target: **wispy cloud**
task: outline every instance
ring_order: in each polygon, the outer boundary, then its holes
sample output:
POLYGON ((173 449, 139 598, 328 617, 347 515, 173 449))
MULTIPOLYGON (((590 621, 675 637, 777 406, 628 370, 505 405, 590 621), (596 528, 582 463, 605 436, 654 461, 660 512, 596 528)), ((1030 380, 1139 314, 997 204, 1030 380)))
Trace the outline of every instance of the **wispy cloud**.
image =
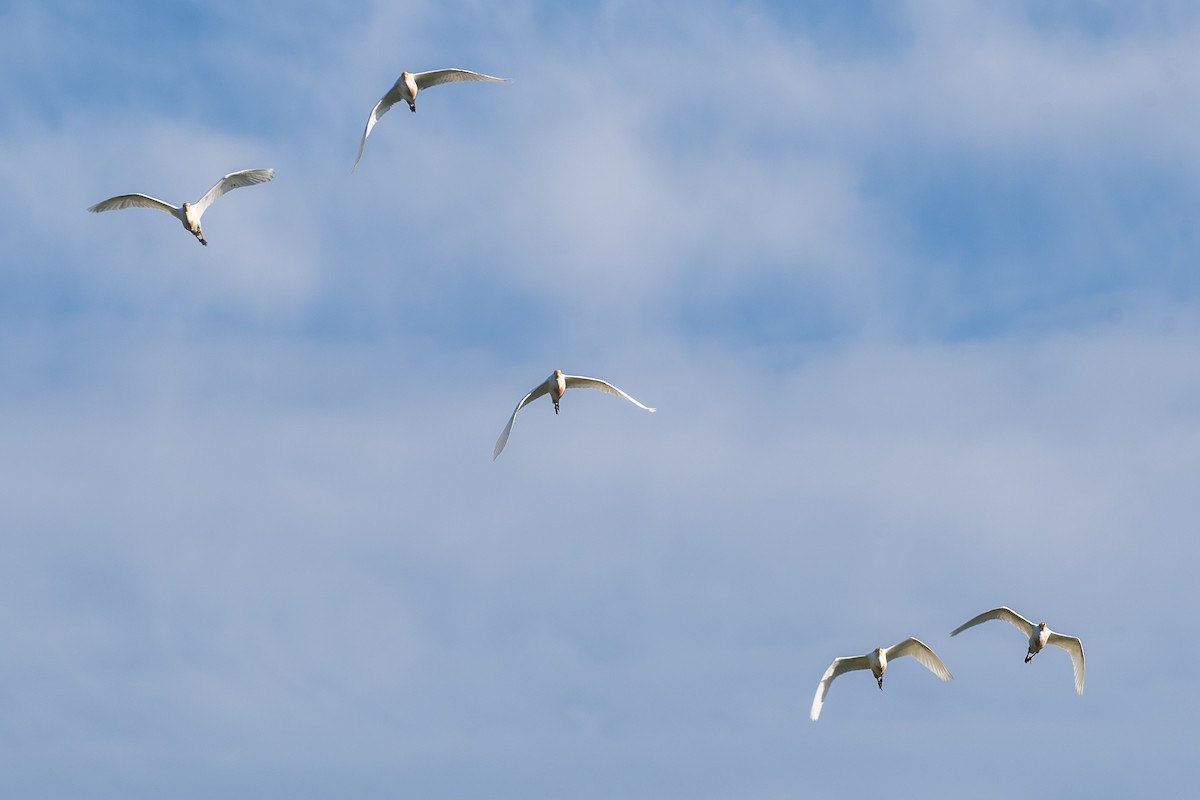
POLYGON ((1190 779, 1181 747, 1195 703, 1170 671, 1147 684, 1133 625, 1165 638, 1188 633, 1197 424, 1194 136, 1198 16, 1187 4, 702 4, 683 10, 607 1, 583 7, 465 3, 273 8, 224 2, 109 13, 25 3, 0 11, 0 86, 10 112, 0 122, 0 479, 0 628, 3 632, 0 794, 50 796, 327 794, 349 786, 436 796, 794 796, 798 787, 835 795, 857 790, 862 760, 890 781, 921 780, 933 796, 1026 789, 1025 777, 980 752, 1062 763, 1073 784, 1051 777, 1047 790, 1145 788, 1172 795, 1190 779), (949 686, 898 665, 887 688, 841 683, 817 727, 803 713, 828 660, 910 635, 929 641, 957 675, 949 686), (949 640, 951 627, 995 603, 1009 603, 1084 638, 1093 665, 1082 701, 1052 652, 1026 667, 1013 631, 949 640), (275 181, 225 198, 204 218, 212 246, 202 249, 164 214, 85 214, 88 204, 125 190, 189 200, 231 169, 275 166, 275 181), (349 172, 366 113, 400 72, 454 65, 512 77, 511 84, 441 86, 380 122, 356 173, 349 172), (660 411, 640 414, 599 393, 569 392, 557 417, 543 399, 527 409, 501 461, 489 452, 515 402, 555 367, 610 379, 660 411), (860 737, 867 718, 882 739, 860 737))

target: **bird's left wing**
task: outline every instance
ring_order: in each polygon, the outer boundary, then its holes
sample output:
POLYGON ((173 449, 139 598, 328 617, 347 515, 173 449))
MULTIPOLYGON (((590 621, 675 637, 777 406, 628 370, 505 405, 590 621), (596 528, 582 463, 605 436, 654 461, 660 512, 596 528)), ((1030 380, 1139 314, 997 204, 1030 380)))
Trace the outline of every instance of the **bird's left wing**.
POLYGON ((653 413, 657 409, 648 407, 639 402, 626 393, 606 381, 589 377, 570 375, 564 375, 565 384, 567 388, 589 388, 599 390, 623 398, 641 408, 653 413))
POLYGON ((1085 659, 1083 647, 1080 639, 1062 634, 1051 632, 1048 638, 1048 643, 1065 650, 1070 654, 1073 664, 1075 688, 1078 694, 1082 695, 1084 691, 1085 671, 1085 659))
POLYGON ((911 637, 886 649, 886 656, 889 661, 902 656, 912 656, 943 681, 951 680, 953 676, 941 660, 932 649, 915 637, 911 637))
POLYGON ((451 82, 475 81, 506 82, 510 79, 496 77, 472 71, 452 68, 415 73, 411 73, 418 90, 423 90, 433 86, 451 82))
POLYGON ((223 177, 198 201, 194 204, 193 209, 197 216, 202 215, 208 206, 224 194, 234 189, 262 183, 269 181, 273 178, 274 168, 254 169, 243 170, 228 174, 223 177))

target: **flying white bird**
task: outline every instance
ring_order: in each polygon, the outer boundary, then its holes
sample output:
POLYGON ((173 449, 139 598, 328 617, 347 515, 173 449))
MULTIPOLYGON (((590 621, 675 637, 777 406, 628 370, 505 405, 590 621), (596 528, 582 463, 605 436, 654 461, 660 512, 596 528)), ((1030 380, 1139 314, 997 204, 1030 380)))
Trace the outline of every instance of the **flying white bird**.
POLYGON ((494 448, 493 461, 497 458, 506 444, 518 413, 524 406, 543 395, 549 393, 553 402, 555 413, 559 412, 560 401, 567 388, 588 388, 595 389, 624 398, 638 407, 653 413, 657 410, 644 405, 613 385, 599 379, 565 374, 556 369, 545 381, 525 395, 516 407, 498 440, 494 448))
POLYGON ((180 208, 158 199, 139 193, 116 196, 91 206, 87 210, 96 213, 133 207, 141 207, 162 210, 179 219, 185 228, 197 238, 201 244, 207 246, 200 223, 201 218, 207 208, 218 198, 230 190, 266 182, 272 179, 275 170, 270 168, 243 170, 225 175, 195 204, 184 202, 180 208))
POLYGON ((419 91, 445 83, 471 81, 506 82, 510 80, 461 69, 443 69, 416 73, 403 72, 391 88, 375 105, 368 118, 352 170, 353 171, 360 159, 368 136, 377 122, 395 104, 403 100, 407 102, 412 112, 416 112, 415 99, 419 91))
POLYGON ((904 656, 912 656, 943 681, 951 680, 953 676, 933 650, 916 638, 911 637, 887 649, 878 647, 866 655, 836 658, 825 672, 817 688, 810 712, 810 719, 814 721, 818 720, 824 701, 832 681, 840 675, 849 671, 870 669, 882 691, 883 685, 883 675, 890 660, 904 656))
POLYGON ((1048 644, 1057 646, 1070 654, 1073 664, 1075 688, 1079 695, 1083 695, 1085 678, 1085 658, 1081 639, 1057 633, 1049 629, 1045 622, 1034 624, 1008 607, 998 607, 982 613, 971 619, 951 632, 952 636, 983 622, 995 619, 1006 621, 1023 632, 1028 638, 1028 650, 1024 660, 1026 664, 1048 644))

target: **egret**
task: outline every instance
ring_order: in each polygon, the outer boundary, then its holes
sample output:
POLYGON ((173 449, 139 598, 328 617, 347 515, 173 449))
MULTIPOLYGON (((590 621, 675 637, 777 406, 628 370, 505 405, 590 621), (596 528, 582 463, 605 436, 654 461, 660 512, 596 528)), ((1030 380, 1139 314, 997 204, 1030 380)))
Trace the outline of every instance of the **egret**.
POLYGON ((1028 638, 1028 648, 1024 663, 1027 663, 1048 644, 1055 645, 1070 654, 1073 665, 1075 687, 1078 695, 1082 695, 1084 691, 1085 671, 1085 661, 1084 650, 1080 639, 1055 632, 1049 629, 1045 622, 1033 623, 1008 607, 997 607, 984 612, 969 620, 952 631, 951 636, 986 621, 997 619, 1005 621, 1022 631, 1028 638))
POLYGON ((915 637, 910 637, 888 648, 877 647, 867 655, 835 658, 821 679, 816 691, 810 713, 810 719, 814 721, 818 720, 826 696, 833 680, 845 672, 870 669, 882 691, 884 673, 890 661, 903 656, 912 656, 943 681, 951 680, 953 676, 933 650, 915 637))
POLYGON ((180 220, 184 227, 198 239, 201 244, 207 246, 200 222, 202 216, 208 207, 218 198, 235 188, 240 188, 270 181, 274 173, 274 168, 242 170, 225 175, 199 200, 194 203, 183 202, 181 208, 141 193, 119 195, 100 202, 88 208, 88 211, 97 213, 134 207, 150 208, 165 211, 180 220))
POLYGON ((408 104, 412 112, 416 112, 415 99, 420 90, 445 83, 471 81, 506 82, 510 79, 495 77, 472 71, 451 68, 415 73, 403 72, 391 88, 375 105, 368 118, 352 170, 353 171, 360 159, 367 139, 371 131, 380 118, 395 104, 403 100, 408 104))
POLYGON ((496 443, 493 455, 493 461, 497 458, 506 444, 518 413, 526 405, 545 394, 549 393, 553 402, 555 413, 559 412, 560 401, 567 388, 591 388, 618 396, 653 414, 657 409, 645 406, 626 393, 609 383, 600 379, 573 375, 566 375, 560 370, 556 369, 553 374, 523 397, 516 407, 496 443))

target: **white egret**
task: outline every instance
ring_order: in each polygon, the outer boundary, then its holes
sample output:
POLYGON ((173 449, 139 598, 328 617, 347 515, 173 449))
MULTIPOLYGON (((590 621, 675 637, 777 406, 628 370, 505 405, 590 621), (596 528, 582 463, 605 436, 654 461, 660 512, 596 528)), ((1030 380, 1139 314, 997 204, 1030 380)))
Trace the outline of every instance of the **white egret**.
POLYGON ((549 393, 553 402, 555 413, 559 413, 559 405, 562 396, 568 388, 589 388, 598 390, 624 398, 638 407, 653 413, 656 409, 645 406, 621 390, 606 381, 590 377, 567 375, 556 369, 545 381, 526 394, 516 407, 498 440, 494 448, 493 459, 497 458, 505 446, 518 413, 524 406, 543 395, 549 393))
POLYGON ((883 685, 883 675, 890 660, 904 656, 912 656, 943 681, 951 680, 953 676, 932 649, 913 636, 888 648, 876 648, 866 655, 836 658, 825 672, 817 688, 810 712, 810 719, 814 721, 818 720, 824 701, 832 681, 840 675, 849 671, 870 669, 882 691, 883 685))
POLYGON ((139 193, 115 196, 89 207, 88 211, 97 213, 134 207, 150 208, 165 211, 180 220, 184 227, 198 239, 201 244, 207 246, 200 223, 201 218, 207 208, 218 198, 230 190, 266 182, 272 179, 275 170, 269 168, 243 170, 225 175, 199 200, 194 203, 184 202, 180 208, 158 199, 139 193))
POLYGON ((508 82, 508 78, 500 78, 466 70, 450 68, 416 73, 403 72, 391 89, 376 103, 369 116, 360 143, 352 171, 360 160, 368 136, 379 119, 395 104, 403 100, 407 102, 412 112, 416 112, 415 99, 419 91, 445 83, 471 81, 508 82))
POLYGON ((1028 648, 1024 663, 1029 663, 1035 655, 1043 649, 1046 644, 1055 645, 1070 654, 1073 665, 1075 687, 1078 694, 1082 695, 1084 691, 1085 673, 1085 657, 1081 640, 1076 637, 1059 634, 1049 629, 1045 622, 1034 624, 1008 607, 997 607, 977 615, 951 632, 951 637, 982 622, 996 619, 1006 621, 1024 633, 1028 638, 1028 648))

